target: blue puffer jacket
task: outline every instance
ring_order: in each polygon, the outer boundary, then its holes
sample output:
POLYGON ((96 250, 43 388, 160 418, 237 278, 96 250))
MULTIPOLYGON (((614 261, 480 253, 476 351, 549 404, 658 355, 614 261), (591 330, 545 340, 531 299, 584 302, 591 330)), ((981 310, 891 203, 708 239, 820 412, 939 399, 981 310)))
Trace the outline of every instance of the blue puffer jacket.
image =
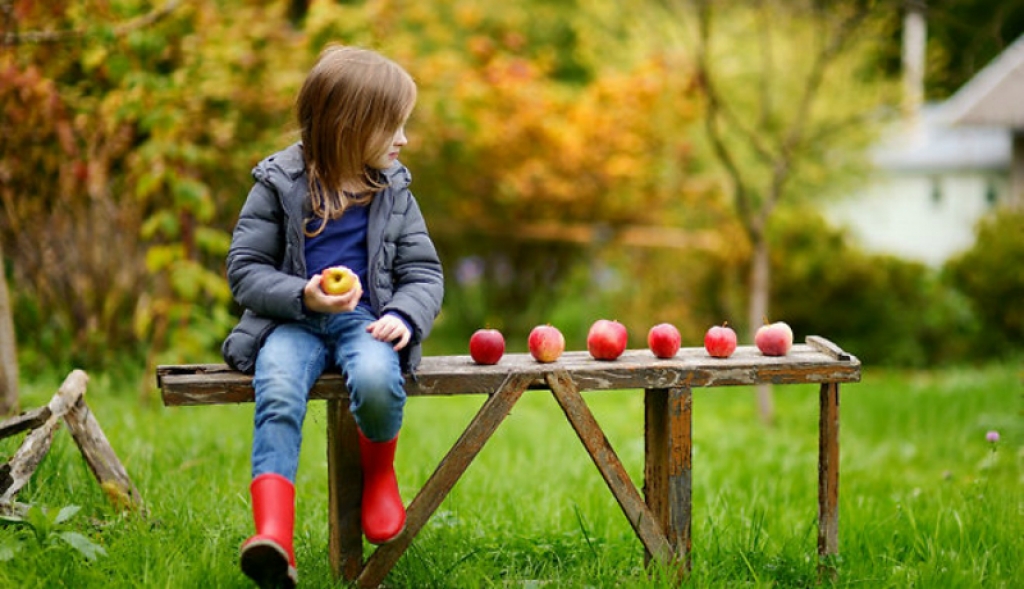
MULTIPOLYGON (((232 367, 247 373, 253 372, 257 354, 268 334, 280 323, 300 320, 310 313, 303 305, 303 289, 306 283, 303 224, 311 209, 301 144, 297 143, 259 162, 253 171, 255 182, 240 213, 227 258, 227 278, 235 299, 244 309, 241 319, 221 346, 224 359, 232 367)), ((401 354, 403 371, 414 371, 422 357, 421 343, 426 338, 441 307, 443 296, 443 275, 440 261, 415 198, 408 189, 412 177, 405 167, 397 163, 383 173, 389 185, 374 197, 369 209, 368 230, 368 284, 363 285, 377 316, 390 311, 399 313, 413 328, 412 338, 401 354)))

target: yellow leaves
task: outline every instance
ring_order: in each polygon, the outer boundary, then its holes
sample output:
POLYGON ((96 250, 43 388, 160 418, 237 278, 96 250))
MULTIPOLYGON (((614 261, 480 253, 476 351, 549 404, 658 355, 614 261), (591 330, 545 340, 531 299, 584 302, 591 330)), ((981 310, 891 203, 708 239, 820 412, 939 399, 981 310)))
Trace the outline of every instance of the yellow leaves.
MULTIPOLYGON (((460 78, 444 88, 445 112, 458 107, 460 123, 471 131, 459 135, 479 166, 468 174, 478 186, 483 176, 494 191, 482 195, 497 207, 492 213, 496 218, 540 218, 643 222, 663 218, 663 208, 679 206, 678 193, 687 191, 685 174, 669 176, 670 183, 652 181, 653 171, 667 165, 688 166, 685 156, 690 152, 684 131, 696 112, 684 88, 687 81, 679 72, 668 71, 669 60, 649 59, 626 71, 600 71, 590 84, 580 87, 553 82, 542 63, 498 52, 477 66, 463 65, 460 78), (665 158, 680 158, 666 165, 665 158)), ((429 118, 439 97, 428 84, 420 96, 429 118)), ((469 39, 476 56, 495 49, 489 40, 469 39)), ((430 129, 430 120, 421 124, 430 129)))

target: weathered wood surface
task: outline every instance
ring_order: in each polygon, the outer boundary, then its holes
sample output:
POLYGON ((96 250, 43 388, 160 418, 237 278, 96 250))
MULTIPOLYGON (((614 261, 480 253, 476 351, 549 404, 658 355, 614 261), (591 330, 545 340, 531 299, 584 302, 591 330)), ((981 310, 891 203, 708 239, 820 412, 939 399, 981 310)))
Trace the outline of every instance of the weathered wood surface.
POLYGON ((349 404, 337 399, 327 400, 327 456, 328 480, 329 562, 334 576, 351 580, 356 578, 363 569, 363 537, 361 523, 362 472, 358 440, 358 427, 349 409, 349 404))
MULTIPOLYGON (((645 391, 645 464, 643 492, 647 503, 674 550, 671 559, 680 565, 680 573, 690 570, 692 489, 692 390, 687 388, 649 389, 645 391)), ((655 556, 648 549, 645 553, 645 562, 649 562, 655 556)))
POLYGON ((442 502, 486 443, 509 414, 526 389, 529 378, 519 375, 510 375, 484 404, 410 504, 407 510, 406 528, 396 539, 377 548, 367 561, 356 582, 359 587, 378 587, 391 569, 442 502))
MULTIPOLYGON (((858 382, 860 378, 860 361, 824 338, 809 336, 806 344, 795 345, 788 355, 781 357, 765 357, 754 346, 740 346, 729 359, 710 358, 702 347, 682 348, 673 359, 657 359, 646 349, 628 350, 616 361, 596 361, 585 351, 569 351, 554 363, 538 363, 528 353, 506 354, 496 366, 476 365, 468 355, 424 357, 415 378, 407 378, 406 391, 409 396, 438 395, 493 394, 511 373, 529 377, 528 388, 547 389, 546 374, 559 370, 567 371, 580 390, 599 390, 689 387, 708 387, 761 384, 796 384, 834 382, 858 382)), ((170 406, 241 403, 253 401, 252 377, 233 370, 222 364, 195 364, 157 367, 157 378, 164 404, 170 406)), ((347 393, 342 377, 336 374, 325 374, 314 386, 310 394, 311 399, 334 399, 346 397, 347 393)))
POLYGON ((126 470, 115 453, 98 422, 83 398, 79 398, 64 416, 64 420, 82 454, 105 494, 117 509, 135 509, 142 508, 141 496, 128 475, 126 470))
POLYGON ((0 422, 0 440, 28 430, 34 429, 42 425, 48 420, 52 413, 49 406, 43 406, 23 413, 0 422))
POLYGON ((549 387, 571 425, 601 474, 647 552, 662 562, 670 561, 673 551, 656 517, 638 491, 604 433, 572 380, 565 371, 559 371, 549 375, 547 379, 549 387))
POLYGON ((821 564, 821 572, 834 582, 836 573, 835 564, 827 559, 839 554, 839 506, 839 462, 840 458, 839 443, 839 385, 835 383, 825 383, 820 386, 819 441, 819 465, 818 488, 819 503, 818 518, 818 554, 826 559, 821 564))
POLYGON ((28 481, 51 446, 54 433, 60 426, 60 421, 65 415, 84 394, 88 378, 85 372, 78 369, 69 374, 47 406, 49 411, 48 419, 29 433, 13 457, 0 468, 0 504, 9 504, 21 489, 28 481))

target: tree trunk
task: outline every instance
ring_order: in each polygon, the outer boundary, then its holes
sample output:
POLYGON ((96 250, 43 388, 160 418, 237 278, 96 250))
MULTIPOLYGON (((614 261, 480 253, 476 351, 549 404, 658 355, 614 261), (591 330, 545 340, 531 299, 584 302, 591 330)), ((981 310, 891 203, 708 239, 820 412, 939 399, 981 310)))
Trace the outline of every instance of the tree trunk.
MULTIPOLYGON (((750 269, 750 297, 748 305, 748 324, 749 336, 748 341, 753 341, 756 331, 764 322, 767 316, 770 288, 770 252, 766 236, 762 233, 754 238, 752 246, 753 251, 750 269)), ((757 398, 759 415, 763 422, 770 425, 774 422, 774 406, 771 386, 767 384, 758 384, 757 389, 757 398)))
POLYGON ((6 266, 2 246, 0 244, 0 416, 12 415, 18 411, 19 404, 18 383, 19 379, 15 337, 12 312, 6 277, 6 266))

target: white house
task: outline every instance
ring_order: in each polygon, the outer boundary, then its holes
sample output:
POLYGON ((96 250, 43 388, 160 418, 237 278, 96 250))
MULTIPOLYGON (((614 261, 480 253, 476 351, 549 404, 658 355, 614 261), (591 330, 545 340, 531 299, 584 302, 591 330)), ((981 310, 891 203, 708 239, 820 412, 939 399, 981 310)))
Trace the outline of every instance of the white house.
POLYGON ((975 223, 996 206, 1024 204, 1024 39, 1023 35, 944 103, 923 106, 891 130, 870 152, 876 173, 862 190, 829 206, 826 214, 833 223, 847 227, 865 249, 899 256, 937 266, 973 244, 975 223))

